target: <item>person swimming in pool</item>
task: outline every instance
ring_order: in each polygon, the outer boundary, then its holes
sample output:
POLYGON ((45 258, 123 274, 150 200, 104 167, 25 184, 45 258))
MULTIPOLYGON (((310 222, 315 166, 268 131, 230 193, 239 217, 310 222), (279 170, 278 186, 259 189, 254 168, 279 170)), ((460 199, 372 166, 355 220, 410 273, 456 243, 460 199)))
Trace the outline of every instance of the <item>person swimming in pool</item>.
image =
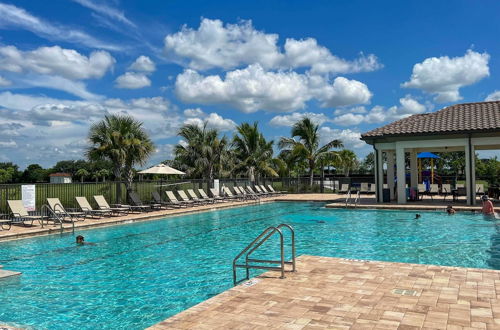
POLYGON ((457 212, 453 209, 452 205, 448 205, 446 209, 446 211, 448 215, 452 215, 456 213, 457 212))
POLYGON ((422 218, 421 217, 421 215, 420 214, 416 214, 415 216, 415 220, 422 218))
POLYGON ((94 245, 96 244, 92 243, 85 242, 84 236, 80 235, 79 234, 76 238, 76 244, 79 245, 94 245))
POLYGON ((482 210, 481 212, 485 215, 495 215, 495 212, 493 204, 487 195, 483 195, 481 199, 483 205, 482 210))

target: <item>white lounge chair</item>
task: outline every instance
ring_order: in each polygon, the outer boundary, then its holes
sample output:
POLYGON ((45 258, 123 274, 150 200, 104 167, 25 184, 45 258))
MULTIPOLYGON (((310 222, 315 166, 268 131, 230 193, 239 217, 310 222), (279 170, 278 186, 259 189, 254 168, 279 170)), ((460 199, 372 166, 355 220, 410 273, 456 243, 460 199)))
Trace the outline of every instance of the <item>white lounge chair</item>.
POLYGON ((369 184, 364 182, 363 181, 360 185, 360 193, 363 193, 368 194, 370 192, 369 189, 369 184))
POLYGON ((59 198, 47 198, 47 203, 49 207, 52 211, 55 214, 63 220, 69 219, 71 221, 85 220, 86 216, 86 212, 79 212, 71 210, 68 212, 61 203, 59 198))
POLYGON ((255 191, 261 195, 262 196, 266 197, 272 195, 267 192, 262 190, 258 185, 254 185, 255 191))
POLYGON ((443 201, 445 201, 447 197, 448 196, 452 194, 451 184, 442 184, 441 187, 441 193, 443 196, 443 201))
POLYGON ((269 185, 267 186, 269 191, 276 193, 279 195, 285 194, 288 192, 284 191, 276 191, 273 187, 272 185, 269 185))
POLYGON ((103 195, 95 195, 97 196, 93 196, 95 201, 97 204, 100 210, 104 210, 111 211, 111 214, 120 215, 124 215, 128 214, 130 210, 130 206, 128 205, 116 205, 110 206, 103 195))
POLYGON ((186 207, 189 205, 191 206, 195 203, 193 202, 186 202, 178 200, 174 193, 171 191, 166 191, 166 194, 170 201, 173 206, 182 207, 186 207))
POLYGON ((200 201, 193 200, 189 198, 183 190, 178 190, 177 192, 182 201, 189 204, 197 205, 201 204, 200 201))
POLYGON ((26 226, 26 222, 31 222, 29 226, 32 226, 34 221, 38 220, 43 227, 43 220, 47 218, 42 216, 36 215, 30 215, 24 206, 22 200, 8 200, 7 202, 11 211, 12 215, 12 224, 21 224, 26 226))
POLYGON ((350 189, 349 184, 342 184, 340 189, 339 192, 340 193, 348 193, 350 189))
POLYGON ((267 189, 266 189, 264 185, 259 185, 260 188, 262 192, 271 196, 275 196, 278 194, 275 192, 273 192, 267 189))
POLYGON ((197 203, 202 204, 206 204, 209 202, 206 200, 202 199, 197 196, 193 189, 188 189, 187 192, 190 198, 197 203))
POLYGON ((99 218, 102 216, 111 216, 111 210, 107 210, 93 209, 86 197, 83 197, 79 196, 75 198, 79 207, 82 212, 84 212, 92 217, 96 216, 99 218))
POLYGON ((484 195, 485 193, 484 188, 484 184, 476 184, 476 195, 484 195))
POLYGON ((203 189, 199 188, 198 191, 202 199, 208 202, 214 203, 218 201, 220 201, 224 198, 218 197, 209 197, 203 189))
POLYGON ((227 199, 222 196, 220 196, 219 192, 214 188, 210 188, 210 192, 215 199, 222 202, 228 201, 227 199))
POLYGON ((226 198, 232 200, 240 200, 241 198, 241 197, 233 195, 231 191, 230 191, 228 187, 224 187, 222 188, 226 198))

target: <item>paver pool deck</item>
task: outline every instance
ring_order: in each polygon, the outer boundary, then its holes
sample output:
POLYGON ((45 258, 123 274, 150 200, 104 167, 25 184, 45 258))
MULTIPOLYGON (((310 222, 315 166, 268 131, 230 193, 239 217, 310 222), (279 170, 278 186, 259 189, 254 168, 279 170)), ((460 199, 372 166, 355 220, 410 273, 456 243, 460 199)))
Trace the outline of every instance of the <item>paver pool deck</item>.
POLYGON ((302 255, 297 260, 297 273, 287 273, 287 279, 279 279, 276 273, 267 273, 254 279, 250 285, 241 284, 151 327, 155 330, 166 329, 376 329, 500 329, 500 271, 493 270, 386 262, 366 261, 302 255))

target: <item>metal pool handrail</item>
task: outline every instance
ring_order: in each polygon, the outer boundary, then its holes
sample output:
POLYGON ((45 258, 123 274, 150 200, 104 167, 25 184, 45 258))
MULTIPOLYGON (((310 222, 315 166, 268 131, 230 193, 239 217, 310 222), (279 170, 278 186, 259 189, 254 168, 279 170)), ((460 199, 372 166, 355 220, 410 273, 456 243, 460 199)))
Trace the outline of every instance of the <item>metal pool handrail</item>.
POLYGON ((250 269, 260 269, 276 271, 281 271, 281 279, 285 278, 285 265, 292 265, 292 272, 296 272, 295 253, 295 235, 293 227, 287 224, 281 224, 275 227, 273 226, 267 228, 233 259, 233 283, 235 285, 244 280, 237 281, 237 277, 236 268, 246 268, 246 280, 250 279, 250 269), (276 233, 278 233, 280 237, 280 260, 253 259, 249 257, 257 249, 266 241, 276 233), (284 227, 287 228, 291 231, 292 253, 292 261, 285 261, 284 248, 284 237, 282 231, 279 229, 284 227), (249 263, 262 263, 279 264, 279 267, 254 265, 249 263), (246 252, 244 264, 237 264, 237 262, 246 252))
MULTIPOLYGON (((46 211, 45 214, 50 214, 59 221, 61 233, 63 230, 63 221, 55 211, 51 209, 48 205, 44 204, 41 208, 41 212, 42 216, 43 214, 44 209, 46 211)), ((75 221, 71 220, 72 225, 72 229, 74 232, 74 222, 75 221)), ((41 221, 42 227, 43 229, 43 218, 41 221)), ((56 204, 56 206, 58 205, 60 204, 56 204)))

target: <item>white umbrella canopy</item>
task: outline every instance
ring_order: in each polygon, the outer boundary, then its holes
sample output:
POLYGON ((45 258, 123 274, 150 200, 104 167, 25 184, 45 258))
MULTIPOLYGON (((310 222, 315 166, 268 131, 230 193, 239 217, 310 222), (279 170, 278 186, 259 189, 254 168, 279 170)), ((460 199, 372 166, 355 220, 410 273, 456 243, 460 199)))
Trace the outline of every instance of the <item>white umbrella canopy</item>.
POLYGON ((185 173, 164 164, 159 164, 157 165, 142 171, 138 172, 140 174, 154 174, 175 175, 184 175, 185 173))

